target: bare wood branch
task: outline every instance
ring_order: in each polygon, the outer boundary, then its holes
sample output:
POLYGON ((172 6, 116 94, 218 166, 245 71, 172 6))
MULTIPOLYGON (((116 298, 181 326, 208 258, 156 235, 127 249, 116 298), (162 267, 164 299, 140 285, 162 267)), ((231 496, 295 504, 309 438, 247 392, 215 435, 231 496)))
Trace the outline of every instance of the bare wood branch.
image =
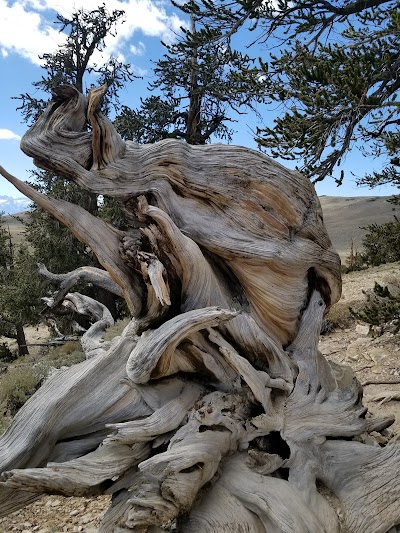
POLYGON ((124 296, 121 288, 118 284, 114 282, 108 272, 94 267, 86 266, 78 268, 71 272, 64 274, 55 274, 50 272, 44 264, 38 263, 38 273, 50 281, 60 286, 58 292, 53 298, 53 302, 51 307, 56 307, 61 304, 67 294, 74 285, 81 282, 89 283, 103 288, 119 296, 124 296))
POLYGON ((100 533, 136 531, 159 533, 172 521, 179 531, 209 533, 222 532, 339 533, 341 525, 334 507, 319 486, 322 482, 340 503, 345 528, 353 533, 386 533, 400 521, 399 495, 400 451, 394 444, 378 448, 350 440, 366 432, 381 431, 393 423, 393 418, 366 418, 361 386, 350 369, 328 363, 317 348, 324 310, 341 297, 340 262, 324 228, 321 209, 313 187, 302 176, 251 150, 220 145, 192 146, 173 139, 142 146, 123 142, 99 108, 105 88, 93 89, 87 98, 64 86, 55 91, 55 100, 24 137, 21 147, 43 167, 57 172, 93 192, 116 198, 127 217, 127 229, 120 231, 68 203, 46 197, 1 169, 0 174, 66 225, 95 252, 107 272, 84 268, 57 277, 41 266, 42 273, 61 286, 55 300, 91 316, 94 323, 82 339, 88 360, 51 376, 17 414, 8 431, 0 439, 0 512, 7 515, 45 493, 72 495, 114 494, 113 501, 100 526, 100 533), (135 317, 111 343, 102 342, 103 329, 113 321, 105 307, 82 295, 67 292, 78 279, 102 285, 125 297, 135 317))

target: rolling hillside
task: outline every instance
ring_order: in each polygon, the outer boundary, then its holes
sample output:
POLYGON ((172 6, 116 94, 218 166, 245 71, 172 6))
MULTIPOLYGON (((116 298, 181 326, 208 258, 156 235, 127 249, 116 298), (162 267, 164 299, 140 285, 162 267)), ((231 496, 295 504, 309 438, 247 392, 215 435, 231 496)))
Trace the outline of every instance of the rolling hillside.
MULTIPOLYGON (((380 224, 391 220, 394 214, 400 215, 400 206, 395 206, 386 201, 390 196, 356 197, 344 197, 322 196, 320 198, 323 211, 325 223, 334 246, 343 260, 349 255, 352 240, 353 240, 355 249, 361 251, 362 246, 361 242, 365 232, 360 227, 375 223, 380 224)), ((23 239, 23 224, 11 215, 4 216, 4 218, 16 243, 23 239)), ((18 215, 27 221, 29 217, 29 211, 18 215)))
POLYGON ((333 244, 343 261, 349 254, 352 241, 354 242, 354 250, 362 251, 362 239, 366 232, 360 227, 375 223, 381 224, 391 220, 396 213, 400 217, 400 206, 395 206, 387 201, 391 197, 387 196, 359 197, 343 197, 321 196, 320 200, 324 216, 324 221, 333 244))
POLYGON ((19 213, 15 215, 3 215, 4 227, 9 230, 13 241, 16 244, 20 243, 24 237, 24 225, 22 221, 29 222, 29 211, 24 211, 26 212, 19 213))

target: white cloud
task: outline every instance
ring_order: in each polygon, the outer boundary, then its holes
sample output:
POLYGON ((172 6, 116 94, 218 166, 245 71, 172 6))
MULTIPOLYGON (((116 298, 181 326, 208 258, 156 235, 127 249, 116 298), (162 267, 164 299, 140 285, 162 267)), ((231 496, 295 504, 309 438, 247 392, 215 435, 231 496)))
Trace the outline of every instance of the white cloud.
POLYGON ((145 44, 141 41, 139 41, 137 45, 131 44, 129 49, 132 55, 140 56, 144 55, 146 49, 145 44))
POLYGON ((55 50, 58 44, 62 42, 63 36, 55 29, 45 22, 39 14, 31 11, 26 11, 21 3, 17 2, 9 6, 6 0, 0 0, 0 46, 7 52, 15 52, 37 64, 41 63, 39 62, 38 55, 51 50, 55 50))
MULTIPOLYGON (((12 52, 19 54, 36 64, 41 64, 38 55, 56 50, 57 46, 63 42, 65 37, 57 31, 58 27, 51 22, 55 19, 55 11, 67 17, 81 7, 88 11, 96 9, 99 4, 99 0, 85 0, 84 6, 74 0, 64 0, 61 4, 60 0, 20 0, 13 3, 9 0, 0 0, 0 47, 2 54, 12 52), (53 14, 49 16, 49 10, 53 10, 53 14)), ((109 12, 118 9, 125 11, 125 22, 118 25, 116 37, 108 36, 106 40, 106 52, 93 58, 97 62, 106 60, 109 55, 121 53, 122 48, 132 37, 136 32, 140 32, 149 37, 159 37, 165 41, 170 42, 183 24, 182 20, 175 14, 169 15, 165 9, 163 0, 107 0, 107 8, 109 12)), ((140 41, 138 45, 140 51, 140 41)))
POLYGON ((21 137, 12 131, 8 129, 6 129, 0 128, 0 140, 19 140, 22 138, 21 137))

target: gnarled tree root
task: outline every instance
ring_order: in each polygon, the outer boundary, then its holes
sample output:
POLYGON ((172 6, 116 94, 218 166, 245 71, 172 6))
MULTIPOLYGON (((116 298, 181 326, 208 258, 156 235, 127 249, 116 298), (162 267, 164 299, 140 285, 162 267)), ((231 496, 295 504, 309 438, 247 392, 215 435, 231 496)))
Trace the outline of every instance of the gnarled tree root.
POLYGON ((390 533, 400 522, 399 490, 400 448, 395 442, 379 448, 351 440, 369 431, 383 431, 394 419, 370 419, 362 402, 362 388, 352 373, 327 362, 317 347, 324 309, 340 297, 340 262, 326 234, 319 203, 310 182, 254 151, 221 145, 191 146, 172 140, 142 147, 122 140, 98 107, 106 87, 92 90, 87 98, 68 86, 55 90, 55 100, 22 139, 22 149, 48 170, 55 171, 92 192, 115 197, 127 215, 128 226, 123 232, 66 202, 48 198, 0 168, 0 173, 20 190, 69 227, 95 253, 107 272, 82 269, 56 278, 42 266, 43 274, 62 284, 54 301, 91 313, 95 321, 82 341, 89 359, 51 377, 17 414, 10 428, 0 439, 0 514, 7 514, 45 493, 69 495, 113 494, 112 503, 100 525, 100 533, 135 532, 158 533, 172 527, 183 533, 271 533, 390 533), (107 345, 100 335, 111 320, 106 309, 72 291, 75 280, 97 282, 124 296, 134 317, 122 334, 107 345), (92 133, 84 131, 88 122, 92 133))

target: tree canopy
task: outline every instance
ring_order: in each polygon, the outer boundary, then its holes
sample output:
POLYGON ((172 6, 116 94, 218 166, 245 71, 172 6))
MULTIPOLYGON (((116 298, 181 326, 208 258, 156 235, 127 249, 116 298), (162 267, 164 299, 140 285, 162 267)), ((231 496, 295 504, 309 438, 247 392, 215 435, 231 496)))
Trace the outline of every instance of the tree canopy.
POLYGON ((228 44, 236 32, 251 29, 254 33, 247 35, 247 43, 258 42, 265 50, 259 66, 265 89, 264 96, 280 106, 273 125, 258 129, 257 142, 273 156, 298 161, 304 172, 316 182, 332 174, 339 184, 343 178, 342 162, 346 154, 357 142, 366 155, 387 155, 387 165, 398 166, 399 134, 399 57, 400 2, 384 0, 355 1, 350 2, 318 0, 305 2, 299 0, 289 1, 283 0, 263 2, 257 0, 229 2, 224 0, 217 1, 199 0, 195 5, 191 2, 185 5, 185 10, 195 13, 203 22, 206 31, 211 37, 217 26, 228 44))
POLYGON ((40 319, 39 311, 44 307, 39 300, 46 293, 46 282, 35 274, 36 267, 33 255, 25 244, 21 244, 17 246, 13 244, 10 232, 6 228, 3 217, 0 213, 0 335, 17 341, 20 355, 28 354, 23 326, 29 324, 36 324, 40 319))
MULTIPOLYGON (((36 121, 50 102, 54 89, 60 85, 71 84, 81 93, 86 93, 94 84, 99 85, 106 84, 108 88, 107 95, 103 101, 102 108, 104 112, 109 112, 111 107, 119 109, 118 93, 125 83, 133 80, 134 76, 130 69, 130 65, 119 61, 114 57, 105 55, 106 59, 100 64, 98 54, 105 52, 105 37, 115 34, 117 22, 123 20, 124 13, 121 9, 109 12, 104 4, 91 11, 80 9, 72 13, 69 18, 57 14, 57 22, 61 31, 65 33, 65 42, 53 53, 47 53, 42 56, 43 64, 42 75, 40 79, 32 83, 34 94, 25 93, 16 97, 20 102, 19 108, 26 123, 30 124, 36 121)), ((35 263, 44 263, 52 272, 61 273, 87 265, 98 266, 98 262, 91 250, 72 235, 70 231, 35 204, 30 221, 27 225, 26 237, 31 249, 32 264, 35 268, 29 269, 32 283, 41 283, 41 278, 36 271, 35 263)), ((32 173, 35 188, 41 192, 56 198, 76 203, 95 216, 99 214, 98 196, 82 189, 62 176, 49 171, 37 170, 32 173)), ((116 313, 114 298, 101 289, 96 288, 98 298, 104 302, 116 313)), ((24 307, 24 300, 19 303, 24 307)))
POLYGON ((20 109, 24 119, 29 124, 35 122, 49 103, 53 89, 64 84, 70 84, 74 86, 83 94, 93 86, 105 83, 110 87, 103 103, 105 110, 111 105, 118 107, 118 92, 127 81, 132 81, 135 77, 130 69, 130 65, 119 61, 115 56, 110 56, 99 65, 95 53, 104 52, 105 44, 104 40, 109 35, 115 35, 117 22, 123 20, 124 10, 114 10, 110 13, 104 4, 94 10, 88 11, 82 8, 73 12, 70 18, 57 14, 55 23, 59 26, 59 31, 66 33, 66 41, 54 52, 45 53, 41 56, 43 71, 41 79, 31 83, 36 95, 39 90, 39 98, 28 93, 21 94, 15 98, 21 101, 20 109))
POLYGON ((153 94, 141 100, 141 106, 136 110, 124 106, 115 123, 117 128, 124 138, 134 140, 140 143, 150 143, 166 138, 175 138, 184 140, 190 144, 204 144, 214 138, 219 138, 229 142, 232 136, 232 130, 230 126, 235 120, 234 116, 245 112, 246 108, 254 110, 254 104, 263 99, 263 87, 254 61, 250 56, 239 51, 234 51, 220 42, 223 33, 217 29, 212 31, 212 37, 205 31, 201 24, 197 24, 197 16, 192 13, 190 17, 190 29, 182 28, 182 36, 178 41, 171 44, 163 44, 166 50, 164 56, 154 64, 154 81, 149 84, 149 89, 153 94), (246 69, 246 79, 238 75, 246 69))

